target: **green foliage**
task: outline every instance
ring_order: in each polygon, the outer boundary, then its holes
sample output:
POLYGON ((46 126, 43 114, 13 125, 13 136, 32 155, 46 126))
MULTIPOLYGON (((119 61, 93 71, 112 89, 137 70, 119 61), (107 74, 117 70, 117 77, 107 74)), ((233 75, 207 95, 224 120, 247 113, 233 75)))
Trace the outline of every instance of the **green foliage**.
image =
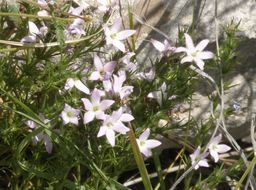
MULTIPOLYGON (((120 60, 125 54, 121 52, 112 52, 108 49, 104 49, 106 42, 102 25, 96 22, 96 15, 90 16, 96 7, 85 11, 79 17, 86 22, 84 30, 85 35, 79 39, 66 39, 65 31, 71 22, 78 17, 67 12, 73 3, 69 2, 63 6, 58 5, 49 5, 48 9, 50 18, 43 18, 35 15, 42 7, 28 1, 22 1, 20 5, 28 15, 18 16, 13 13, 20 13, 17 7, 4 4, 0 8, 0 12, 10 13, 10 16, 0 16, 0 35, 6 43, 11 43, 16 47, 10 50, 8 45, 0 45, 0 165, 0 189, 40 189, 105 190, 126 190, 130 189, 119 183, 119 178, 125 172, 137 169, 131 143, 127 136, 116 135, 116 146, 112 147, 107 143, 105 138, 97 138, 100 121, 84 125, 82 119, 85 112, 81 99, 88 96, 76 89, 65 90, 64 86, 68 78, 78 79, 85 83, 89 89, 102 88, 102 84, 87 80, 93 67, 93 55, 98 54, 105 57, 104 61, 117 60, 117 68, 121 68, 122 63, 120 60), (47 26, 49 31, 44 38, 38 34, 36 42, 29 44, 20 43, 21 39, 28 34, 28 21, 32 21, 39 26, 47 26), (66 103, 81 110, 78 127, 71 123, 64 125, 60 115, 66 103), (47 136, 53 144, 53 149, 51 153, 47 152, 44 141, 36 142, 35 138, 39 138, 42 134, 47 136), (27 126, 28 121, 34 122, 37 127, 32 129, 27 126), (50 120, 46 123, 41 115, 50 120), (90 18, 91 22, 87 22, 86 18, 90 18)), ((152 129, 150 138, 154 138, 159 134, 168 138, 171 133, 174 137, 173 139, 182 149, 190 151, 197 146, 205 144, 209 133, 215 125, 215 118, 208 118, 207 122, 199 125, 190 115, 187 122, 174 122, 175 118, 182 112, 179 106, 185 102, 192 103, 192 96, 195 92, 199 77, 198 73, 188 68, 194 63, 180 64, 180 54, 172 54, 168 56, 162 56, 151 62, 155 67, 156 76, 151 80, 132 80, 137 77, 136 72, 144 72, 146 67, 140 65, 136 71, 127 72, 126 83, 133 86, 133 93, 128 99, 122 100, 114 96, 115 103, 114 110, 127 104, 135 120, 131 123, 137 138, 147 128, 152 129), (161 105, 154 99, 148 97, 149 92, 159 92, 162 100, 161 105), (166 120, 165 127, 158 127, 160 118, 166 120), (190 134, 195 135, 195 142, 193 146, 189 141, 190 134), (166 82, 166 89, 164 93, 160 91, 162 84, 166 82), (179 135, 183 131, 185 138, 179 135)), ((223 166, 211 169, 208 177, 200 170, 195 176, 191 175, 186 177, 184 184, 185 189, 198 189, 213 188, 225 180, 225 173, 236 179, 244 168, 238 162, 237 167, 233 166, 228 170, 223 166)), ((220 58, 223 74, 227 74, 232 68, 236 55, 235 51, 238 41, 234 35, 239 25, 232 22, 225 30, 226 36, 220 46, 220 58)), ((160 159, 157 150, 154 154, 154 160, 162 190, 166 189, 160 159)), ((184 45, 184 31, 180 30, 177 46, 184 45)), ((178 159, 180 164, 189 162, 187 152, 178 159)), ((218 97, 212 97, 215 112, 219 103, 218 97)), ((101 18, 107 22, 112 16, 107 12, 101 18)), ((131 50, 135 48, 136 37, 132 41, 131 50)), ((177 179, 180 174, 178 171, 173 178, 177 179)), ((131 61, 140 60, 135 55, 131 61)), ((224 113, 228 116, 232 112, 228 110, 224 113)), ((224 89, 230 88, 228 83, 224 89)), ((216 59, 211 63, 216 64, 216 59)), ((129 14, 130 20, 133 14, 129 14)), ((131 19, 129 24, 133 26, 131 19)))

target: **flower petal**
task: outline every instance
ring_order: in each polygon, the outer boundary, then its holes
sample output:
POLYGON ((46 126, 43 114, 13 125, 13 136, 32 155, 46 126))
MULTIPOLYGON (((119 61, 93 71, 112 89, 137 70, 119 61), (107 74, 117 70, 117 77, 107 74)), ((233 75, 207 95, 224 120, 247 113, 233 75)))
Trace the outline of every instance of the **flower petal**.
POLYGON ((50 155, 51 151, 52 153, 53 145, 48 135, 45 134, 44 139, 44 143, 46 150, 50 155))
POLYGON ((204 63, 205 65, 204 61, 203 61, 199 58, 195 57, 194 60, 197 66, 202 70, 204 70, 204 63))
POLYGON ((205 167, 209 167, 209 164, 208 164, 206 159, 202 159, 204 160, 200 160, 198 163, 199 166, 205 167))
POLYGON ((139 137, 140 142, 141 141, 143 141, 147 140, 150 134, 150 130, 148 127, 139 137))
POLYGON ((112 44, 121 51, 123 52, 127 51, 125 49, 125 47, 124 43, 118 40, 112 40, 112 44))
POLYGON ((152 156, 152 151, 151 150, 144 147, 141 147, 140 152, 146 157, 148 157, 152 156))
POLYGON ((189 36, 186 32, 184 35, 185 35, 185 40, 186 46, 189 50, 193 50, 195 48, 194 45, 192 38, 190 36, 190 34, 189 36))
POLYGON ((135 119, 134 118, 131 114, 122 114, 120 118, 121 121, 124 122, 129 122, 135 119))
POLYGON ((90 110, 91 110, 93 106, 91 102, 86 98, 83 98, 81 99, 84 105, 85 109, 89 111, 90 110))
POLYGON ((204 59, 210 59, 214 58, 214 54, 212 52, 208 51, 203 51, 205 52, 199 52, 197 56, 199 57, 197 58, 204 59))
POLYGON ((30 35, 28 36, 26 36, 21 39, 21 42, 24 43, 35 43, 37 39, 36 36, 30 35))
POLYGON ((97 70, 98 71, 102 71, 103 69, 103 64, 101 60, 98 55, 95 54, 94 57, 94 65, 97 70))
POLYGON ((104 66, 104 71, 110 73, 112 73, 116 65, 116 62, 114 61, 113 61, 106 63, 104 66))
POLYGON ((187 48, 183 47, 180 47, 176 48, 174 52, 177 53, 183 52, 187 52, 187 48))
POLYGON ((219 157, 218 152, 215 151, 211 149, 209 151, 211 156, 214 158, 215 163, 217 163, 219 159, 219 157))
POLYGON ((29 29, 30 34, 36 36, 36 35, 40 35, 40 32, 38 28, 35 24, 34 22, 30 21, 28 21, 29 29))
POLYGON ((115 103, 115 101, 111 100, 104 100, 102 101, 101 101, 100 105, 100 109, 104 111, 104 110, 108 109, 111 105, 115 103))
POLYGON ((92 72, 88 79, 91 80, 95 81, 96 80, 100 80, 102 77, 99 71, 95 71, 93 72, 92 72))
POLYGON ((157 140, 149 139, 151 140, 147 140, 146 139, 145 144, 144 146, 149 149, 151 149, 161 145, 161 142, 157 140))
POLYGON ((84 116, 84 124, 86 124, 92 121, 95 117, 95 113, 91 111, 89 111, 85 113, 84 116))
POLYGON ((210 40, 207 39, 200 41, 197 45, 195 49, 198 51, 203 51, 204 48, 208 45, 209 41, 210 40))
POLYGON ((98 90, 96 89, 94 90, 93 91, 91 97, 91 102, 93 105, 97 105, 97 107, 100 102, 101 96, 98 90))
POLYGON ((105 126, 101 126, 99 132, 98 131, 97 137, 100 137, 105 135, 107 130, 107 127, 105 126))
POLYGON ((188 62, 192 62, 193 61, 193 57, 191 56, 187 56, 183 58, 182 57, 181 64, 188 62))
POLYGON ((90 94, 90 90, 79 80, 75 80, 75 84, 74 84, 77 89, 85 93, 86 94, 90 94))
POLYGON ((115 39, 120 40, 124 40, 136 33, 136 30, 124 30, 122 31, 121 31, 117 33, 116 34, 115 39))
POLYGON ((224 144, 219 144, 218 146, 217 144, 217 149, 218 153, 223 153, 227 152, 232 148, 224 144))
POLYGON ((106 132, 106 136, 108 141, 113 148, 115 145, 115 132, 111 129, 108 128, 106 132))
POLYGON ((153 45, 159 52, 163 52, 165 49, 165 45, 159 41, 152 39, 151 40, 151 41, 153 45))
POLYGON ((126 127, 123 123, 119 122, 121 123, 117 123, 113 128, 113 130, 117 132, 122 134, 126 134, 130 129, 126 127))

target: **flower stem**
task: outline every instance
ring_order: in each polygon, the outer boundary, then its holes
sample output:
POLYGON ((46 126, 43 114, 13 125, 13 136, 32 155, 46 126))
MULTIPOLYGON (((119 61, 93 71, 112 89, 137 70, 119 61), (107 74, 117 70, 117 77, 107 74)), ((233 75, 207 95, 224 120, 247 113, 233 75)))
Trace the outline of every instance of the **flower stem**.
POLYGON ((145 189, 146 190, 153 190, 148 174, 144 161, 141 154, 139 150, 139 148, 137 144, 135 135, 131 124, 129 122, 129 126, 130 130, 128 133, 129 139, 130 139, 132 148, 134 155, 135 160, 137 165, 139 169, 140 174, 142 178, 145 189))

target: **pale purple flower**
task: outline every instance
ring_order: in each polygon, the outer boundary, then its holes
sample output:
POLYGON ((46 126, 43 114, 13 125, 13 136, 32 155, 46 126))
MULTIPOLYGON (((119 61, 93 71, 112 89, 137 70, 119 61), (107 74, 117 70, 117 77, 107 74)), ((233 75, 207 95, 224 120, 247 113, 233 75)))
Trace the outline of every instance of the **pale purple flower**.
POLYGON ((43 37, 47 34, 48 30, 48 27, 44 26, 39 29, 34 22, 30 21, 28 21, 29 31, 29 35, 24 37, 24 38, 21 39, 21 42, 24 43, 34 43, 36 42, 38 37, 43 37))
POLYGON ((112 10, 116 7, 117 3, 117 0, 97 0, 97 1, 99 4, 98 9, 99 11, 104 13, 112 9, 112 10))
POLYGON ((80 18, 76 18, 64 31, 65 38, 68 39, 75 37, 75 38, 79 38, 83 35, 85 35, 84 26, 84 20, 80 18))
POLYGON ((152 67, 150 68, 144 69, 146 70, 137 74, 137 75, 140 80, 145 80, 150 81, 154 80, 156 74, 155 69, 156 68, 152 67))
POLYGON ((158 51, 164 55, 167 55, 175 51, 176 48, 171 46, 172 45, 168 42, 169 41, 165 39, 163 43, 157 40, 151 39, 151 41, 153 45, 158 51))
POLYGON ((190 158, 191 158, 192 165, 194 165, 194 169, 196 170, 200 167, 209 167, 209 165, 206 159, 205 158, 207 157, 208 153, 205 153, 201 154, 201 147, 199 146, 195 151, 193 154, 190 154, 190 158))
POLYGON ((138 66, 134 63, 131 61, 131 58, 136 54, 133 52, 129 52, 119 60, 123 63, 123 65, 125 70, 127 70, 131 72, 135 72, 138 68, 138 66))
POLYGON ((114 80, 107 80, 103 81, 103 85, 105 90, 106 91, 112 95, 115 96, 119 96, 121 100, 122 100, 130 95, 133 91, 133 86, 123 86, 124 81, 125 83, 126 77, 125 72, 121 72, 120 71, 119 76, 115 75, 113 75, 114 80))
POLYGON ((148 128, 138 137, 140 138, 136 139, 138 146, 140 151, 144 156, 149 157, 153 154, 152 153, 151 149, 152 149, 161 145, 161 142, 157 140, 152 139, 148 139, 150 134, 150 129, 148 128))
MULTIPOLYGON (((49 136, 45 132, 41 132, 39 133, 35 136, 32 139, 33 143, 36 144, 41 141, 43 141, 47 152, 50 154, 52 151, 53 145, 49 136)), ((36 129, 40 127, 37 123, 31 120, 28 120, 26 123, 31 130, 29 131, 31 132, 36 129)), ((51 120, 45 119, 45 117, 41 114, 39 114, 39 116, 41 120, 44 124, 48 124, 50 121, 51 120)))
POLYGON ((166 84, 164 81, 163 83, 158 91, 154 91, 149 93, 147 96, 149 98, 151 98, 156 99, 159 105, 162 106, 163 100, 166 100, 167 98, 166 87, 167 89, 166 84))
POLYGON ((74 123, 72 124, 78 125, 79 115, 80 111, 79 109, 75 109, 70 106, 67 104, 66 103, 64 109, 61 113, 61 115, 60 115, 63 121, 64 126, 65 125, 69 123, 74 123))
POLYGON ((107 139, 111 146, 115 146, 115 133, 126 134, 130 129, 126 127, 123 123, 124 122, 129 122, 133 120, 134 118, 131 114, 125 113, 123 113, 123 109, 122 107, 117 110, 118 111, 112 111, 114 112, 110 115, 106 115, 106 116, 100 129, 98 133, 97 137, 100 137, 105 135, 107 139))
POLYGON ((65 84, 64 89, 66 90, 73 89, 71 88, 75 87, 79 90, 85 93, 86 94, 90 94, 90 90, 78 79, 68 78, 65 84))
POLYGON ((82 98, 81 100, 82 100, 84 104, 85 110, 87 110, 87 111, 84 115, 84 124, 86 124, 90 122, 96 118, 97 119, 102 119, 102 121, 105 117, 105 115, 104 111, 110 107, 115 101, 106 99, 101 101, 101 95, 97 89, 96 89, 92 92, 91 97, 91 102, 90 100, 86 98, 82 98))
POLYGON ((105 64, 103 64, 100 58, 95 54, 94 57, 94 65, 96 69, 96 71, 92 72, 89 78, 89 80, 108 80, 111 76, 113 72, 116 65, 116 62, 112 61, 105 64))
POLYGON ((103 27, 106 38, 106 44, 108 45, 112 45, 114 46, 121 51, 123 52, 127 51, 125 49, 125 45, 122 41, 126 39, 136 33, 136 30, 124 30, 120 31, 122 25, 122 21, 121 19, 117 19, 111 27, 103 26, 105 27, 103 27))
POLYGON ((216 164, 217 161, 218 163, 219 158, 219 154, 224 153, 230 150, 231 148, 228 146, 224 144, 219 144, 221 140, 222 137, 221 134, 213 138, 209 145, 209 150, 210 154, 213 158, 216 164))
POLYGON ((210 40, 206 39, 199 42, 195 47, 191 37, 187 34, 185 32, 184 36, 185 35, 186 48, 184 47, 180 47, 176 48, 175 52, 177 53, 180 52, 184 52, 187 54, 186 56, 182 58, 181 63, 190 62, 195 62, 195 63, 202 71, 204 68, 204 64, 205 64, 203 60, 207 59, 211 59, 215 56, 214 55, 212 52, 208 51, 203 51, 208 44, 210 40))
POLYGON ((79 6, 79 7, 74 8, 72 7, 71 6, 68 13, 72 15, 78 16, 81 15, 82 11, 83 13, 83 8, 79 6))

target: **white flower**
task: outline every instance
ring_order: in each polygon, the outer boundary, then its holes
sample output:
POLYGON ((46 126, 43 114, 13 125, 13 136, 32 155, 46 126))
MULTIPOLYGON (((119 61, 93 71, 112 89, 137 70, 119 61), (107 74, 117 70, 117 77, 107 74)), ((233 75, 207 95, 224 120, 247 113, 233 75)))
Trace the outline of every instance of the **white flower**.
POLYGON ((38 37, 44 37, 47 33, 48 31, 48 27, 44 26, 39 29, 38 28, 32 21, 28 21, 29 31, 30 35, 26 36, 23 38, 21 40, 22 43, 34 43, 36 42, 38 37))
POLYGON ((122 100, 130 95, 133 91, 133 86, 123 86, 123 84, 126 79, 126 77, 125 72, 121 72, 120 74, 119 72, 119 76, 113 74, 114 80, 107 80, 103 81, 103 84, 105 91, 109 92, 112 95, 116 95, 120 96, 121 101, 122 100))
POLYGON ((68 90, 74 87, 74 86, 79 90, 85 93, 86 94, 90 94, 90 90, 79 80, 78 79, 68 78, 65 84, 65 85, 64 89, 67 90, 68 90))
POLYGON ((146 80, 152 82, 150 81, 154 80, 156 74, 155 69, 156 68, 153 67, 145 69, 146 71, 138 73, 137 75, 140 80, 146 80))
POLYGON ((129 52, 119 60, 123 63, 123 65, 125 70, 127 70, 131 72, 135 72, 138 68, 138 67, 135 63, 131 62, 131 58, 136 54, 133 52, 129 52))
POLYGON ((100 58, 95 54, 94 57, 94 65, 96 69, 96 71, 92 72, 89 78, 89 80, 107 80, 111 77, 112 73, 113 72, 116 65, 116 62, 112 61, 105 64, 103 64, 100 58))
POLYGON ((193 154, 190 154, 190 158, 191 158, 192 165, 194 165, 194 169, 196 170, 200 167, 209 167, 209 165, 206 159, 205 158, 207 157, 208 153, 200 154, 201 149, 200 145, 195 151, 193 154))
MULTIPOLYGON (((46 133, 42 132, 38 133, 36 136, 32 137, 34 138, 32 139, 35 144, 38 142, 43 141, 47 152, 50 153, 52 152, 53 145, 50 138, 46 133)), ((31 120, 28 120, 26 123, 31 130, 30 131, 34 130, 40 127, 37 123, 31 120)), ((39 114, 39 116, 42 122, 46 124, 47 124, 51 121, 50 120, 46 119, 45 118, 42 114, 39 114)))
POLYGON ((117 132, 121 134, 126 134, 130 129, 126 127, 123 123, 124 122, 129 122, 133 120, 134 118, 133 116, 127 113, 123 113, 123 109, 122 107, 115 111, 110 115, 106 115, 106 116, 100 129, 98 133, 97 137, 100 137, 105 135, 107 138, 107 139, 111 146, 115 146, 115 133, 117 132))
POLYGON ((151 92, 146 96, 149 98, 151 98, 156 99, 159 105, 162 106, 163 100, 166 100, 167 98, 166 88, 166 84, 164 81, 163 83, 158 91, 151 92))
POLYGON ((136 139, 140 152, 147 157, 150 157, 152 154, 151 148, 152 149, 156 147, 161 145, 161 142, 157 140, 152 139, 148 139, 148 138, 150 134, 150 129, 148 128, 140 135, 139 139, 136 139))
POLYGON ((104 13, 110 10, 110 9, 114 9, 117 4, 117 0, 97 0, 97 1, 100 5, 99 4, 98 9, 99 11, 104 13))
POLYGON ((67 123, 72 123, 76 125, 78 125, 79 115, 80 111, 79 109, 75 109, 70 106, 67 104, 66 103, 64 109, 61 113, 61 116, 63 120, 64 125, 69 124, 67 123))
POLYGON ((81 100, 83 101, 84 105, 84 106, 87 111, 84 115, 84 124, 86 124, 90 122, 94 119, 96 118, 99 119, 103 119, 105 118, 105 114, 104 111, 110 107, 115 101, 111 100, 102 100, 101 102, 101 96, 100 92, 96 89, 92 92, 91 99, 91 101, 86 98, 82 98, 81 100))
POLYGON ((103 27, 106 38, 106 43, 107 45, 111 45, 111 44, 121 51, 124 52, 126 51, 124 43, 122 41, 126 39, 136 33, 136 30, 126 30, 120 31, 122 25, 122 21, 121 19, 117 19, 111 27, 103 26, 105 27, 103 27))
POLYGON ((163 43, 159 41, 152 39, 151 40, 151 41, 153 45, 158 51, 164 55, 167 55, 175 51, 176 48, 171 46, 172 45, 168 42, 169 41, 165 39, 163 43))
POLYGON ((221 134, 213 138, 209 145, 209 150, 210 154, 214 159, 215 163, 218 162, 219 158, 219 153, 224 153, 230 150, 231 148, 228 146, 224 144, 219 144, 221 140, 222 137, 221 134))
POLYGON ((207 39, 203 40, 197 44, 195 47, 191 37, 187 34, 185 32, 184 36, 185 35, 186 48, 184 47, 180 47, 176 48, 175 52, 184 52, 187 54, 186 56, 182 58, 181 63, 190 62, 195 62, 198 67, 202 70, 204 69, 204 59, 211 59, 215 56, 214 55, 212 52, 208 51, 203 51, 209 42, 209 40, 207 39))

